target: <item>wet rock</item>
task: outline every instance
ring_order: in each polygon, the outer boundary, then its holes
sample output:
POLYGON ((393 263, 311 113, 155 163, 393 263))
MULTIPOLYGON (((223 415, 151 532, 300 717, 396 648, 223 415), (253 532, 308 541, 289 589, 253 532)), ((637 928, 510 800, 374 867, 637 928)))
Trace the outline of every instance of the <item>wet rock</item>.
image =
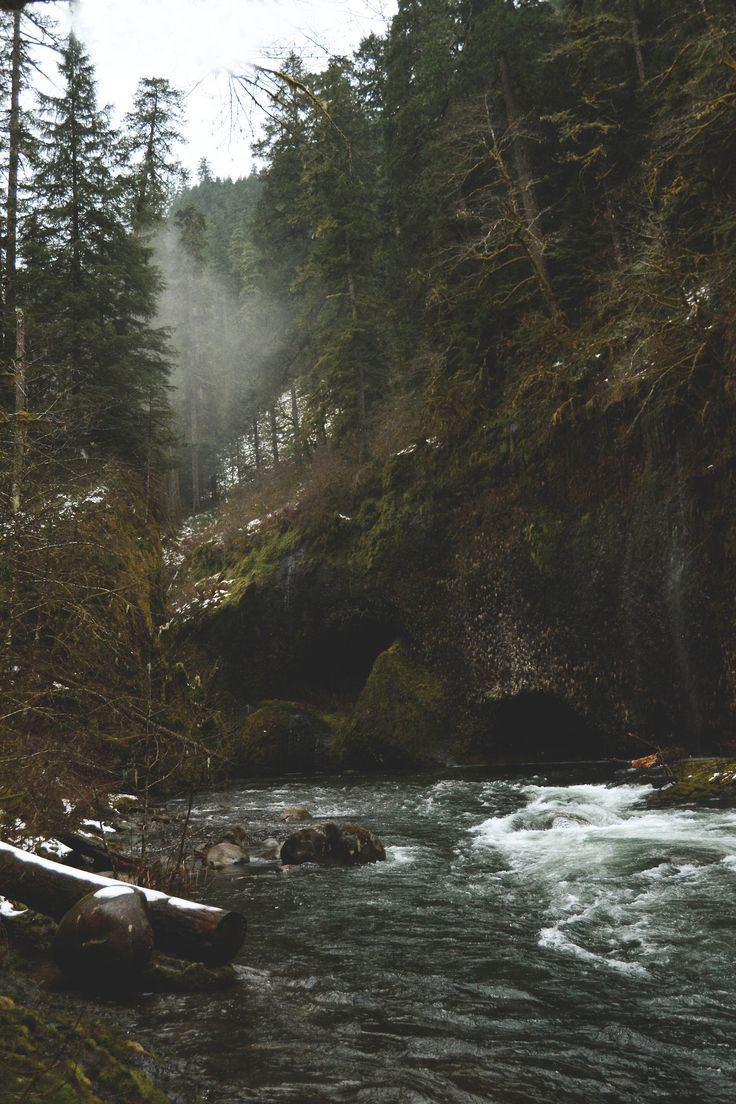
POLYGON ((400 768, 425 764, 446 759, 450 737, 457 718, 453 716, 450 693, 444 680, 421 665, 401 642, 395 642, 390 648, 378 655, 348 724, 336 742, 336 751, 348 765, 365 769, 380 767, 400 768))
POLYGON ((210 847, 205 854, 205 860, 207 865, 215 869, 222 869, 249 862, 249 855, 236 843, 226 839, 221 842, 210 847))
POLYGON ((51 919, 19 904, 18 911, 4 913, 0 918, 0 925, 2 929, 2 934, 14 945, 24 950, 39 951, 49 951, 57 931, 57 924, 51 919))
POLYGON ((100 988, 133 984, 150 959, 154 944, 154 936, 149 920, 144 896, 131 887, 122 885, 104 888, 81 899, 61 919, 53 944, 53 953, 56 963, 63 973, 74 980, 100 988))
POLYGON ((722 757, 702 760, 685 760, 668 765, 660 778, 661 788, 654 793, 650 800, 657 803, 671 804, 685 803, 689 804, 708 803, 713 804, 722 803, 730 805, 736 802, 736 759, 722 757))
POLYGON ((337 865, 356 865, 385 860, 385 850, 380 840, 364 827, 353 824, 339 825, 329 822, 322 825, 302 829, 288 837, 281 847, 280 855, 283 865, 298 865, 308 862, 337 865))
POLYGON ((233 965, 211 967, 199 962, 188 962, 157 953, 145 970, 140 980, 143 986, 157 991, 191 993, 220 991, 229 987, 235 982, 237 976, 233 965))
POLYGON ((252 854, 258 858, 267 860, 279 858, 281 843, 273 837, 269 837, 253 850, 252 854))
POLYGON ((372 863, 378 861, 384 861, 386 857, 385 849, 380 839, 363 826, 352 824, 344 824, 341 829, 341 847, 348 865, 372 863))
POLYGON ((285 807, 281 814, 281 820, 287 822, 297 822, 311 819, 311 813, 304 807, 285 807))

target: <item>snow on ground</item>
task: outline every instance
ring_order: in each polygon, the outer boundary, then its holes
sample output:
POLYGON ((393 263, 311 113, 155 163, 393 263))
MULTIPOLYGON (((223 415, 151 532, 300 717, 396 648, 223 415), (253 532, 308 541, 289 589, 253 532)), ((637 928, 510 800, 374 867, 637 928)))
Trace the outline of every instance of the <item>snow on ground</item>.
POLYGON ((0 916, 12 917, 21 915, 26 910, 22 909, 15 909, 13 905, 4 897, 0 896, 0 916))

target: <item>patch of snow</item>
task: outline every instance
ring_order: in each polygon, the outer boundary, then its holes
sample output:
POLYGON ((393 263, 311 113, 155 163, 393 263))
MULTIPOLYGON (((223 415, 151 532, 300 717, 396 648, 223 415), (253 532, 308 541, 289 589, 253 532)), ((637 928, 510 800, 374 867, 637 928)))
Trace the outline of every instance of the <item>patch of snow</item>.
POLYGON ((41 846, 47 851, 62 858, 71 853, 72 848, 55 839, 36 839, 32 841, 34 846, 41 846))
POLYGON ((21 915, 26 909, 15 909, 7 899, 1 896, 0 897, 0 916, 12 917, 21 915))
POLYGON ((108 494, 108 489, 104 486, 99 486, 94 489, 85 495, 76 497, 68 495, 60 494, 56 496, 59 516, 64 517, 68 516, 72 514, 81 507, 88 504, 94 505, 98 505, 104 502, 108 494))
POLYGON ((93 820, 87 819, 80 822, 86 827, 93 827, 96 831, 100 831, 104 834, 114 834, 117 830, 113 827, 106 824, 99 820, 93 820))
MULTIPOLYGON (((216 912, 221 911, 216 907, 170 896, 163 892, 139 886, 134 887, 142 892, 148 901, 167 901, 173 907, 182 911, 197 910, 216 912)), ((26 864, 30 867, 39 867, 59 874, 59 864, 4 842, 0 840, 0 852, 10 853, 17 860, 26 864)), ((103 888, 110 887, 119 888, 119 883, 97 874, 80 871, 70 867, 63 867, 65 876, 78 881, 84 886, 87 892, 96 892, 95 887, 103 888)))
POLYGON ((121 886, 107 886, 96 891, 93 896, 97 899, 111 899, 132 893, 135 893, 135 889, 129 885, 121 886))

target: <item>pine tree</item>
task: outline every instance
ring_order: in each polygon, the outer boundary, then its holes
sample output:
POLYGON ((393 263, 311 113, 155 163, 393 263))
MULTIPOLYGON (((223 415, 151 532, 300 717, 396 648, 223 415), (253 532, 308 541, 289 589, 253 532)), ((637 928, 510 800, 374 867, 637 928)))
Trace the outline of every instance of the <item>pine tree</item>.
POLYGON ((45 383, 37 385, 36 401, 51 404, 80 443, 140 461, 147 453, 166 416, 166 345, 163 333, 151 327, 160 279, 150 263, 150 251, 127 230, 125 185, 117 169, 120 144, 104 113, 97 108, 93 68, 78 40, 72 34, 64 48, 59 66, 63 89, 58 96, 41 96, 38 153, 31 185, 33 208, 25 223, 26 296, 31 312, 31 332, 36 356, 43 354, 45 383))
POLYGON ((314 112, 309 148, 302 175, 300 205, 306 223, 312 227, 309 249, 297 282, 304 287, 310 361, 306 382, 311 394, 310 406, 323 423, 329 421, 337 438, 350 429, 358 434, 360 452, 364 451, 370 409, 384 393, 387 379, 383 333, 380 259, 384 228, 377 203, 381 151, 375 144, 376 132, 370 127, 358 93, 355 69, 347 59, 334 58, 317 80, 316 93, 322 106, 314 112))
POLYGON ((185 173, 175 154, 176 147, 182 142, 181 126, 183 113, 181 95, 165 78, 144 78, 139 81, 132 111, 125 118, 127 156, 134 166, 130 184, 133 227, 141 229, 161 221, 176 192, 185 180, 185 173))

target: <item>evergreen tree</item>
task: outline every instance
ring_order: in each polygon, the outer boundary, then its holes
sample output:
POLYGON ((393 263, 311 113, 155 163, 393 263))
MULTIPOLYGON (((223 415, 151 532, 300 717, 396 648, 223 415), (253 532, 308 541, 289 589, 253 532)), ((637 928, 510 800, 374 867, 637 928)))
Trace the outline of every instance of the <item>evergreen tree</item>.
POLYGON ((315 84, 321 107, 314 112, 308 151, 301 178, 300 205, 306 223, 312 227, 309 249, 298 278, 305 295, 304 327, 308 332, 306 347, 311 355, 307 375, 312 415, 322 424, 330 422, 337 438, 347 430, 354 430, 364 443, 371 406, 384 395, 387 378, 383 330, 381 252, 383 228, 378 205, 381 149, 375 146, 376 131, 370 126, 358 94, 355 69, 347 59, 334 58, 315 84))
POLYGON ((166 345, 163 333, 152 328, 159 282, 147 248, 127 230, 124 185, 115 167, 120 145, 109 124, 107 114, 97 108, 93 67, 77 39, 71 35, 63 51, 59 69, 64 88, 58 96, 41 96, 38 152, 31 185, 34 206, 25 224, 26 283, 23 290, 32 314, 31 328, 35 354, 44 356, 44 382, 38 382, 35 397, 61 414, 77 440, 135 460, 146 455, 166 416, 166 345))
POLYGON ((180 130, 183 113, 180 93, 164 78, 142 78, 138 84, 133 109, 125 118, 127 155, 134 166, 130 182, 133 227, 140 229, 160 221, 164 216, 172 199, 185 180, 185 172, 175 155, 176 148, 183 140, 180 130))

